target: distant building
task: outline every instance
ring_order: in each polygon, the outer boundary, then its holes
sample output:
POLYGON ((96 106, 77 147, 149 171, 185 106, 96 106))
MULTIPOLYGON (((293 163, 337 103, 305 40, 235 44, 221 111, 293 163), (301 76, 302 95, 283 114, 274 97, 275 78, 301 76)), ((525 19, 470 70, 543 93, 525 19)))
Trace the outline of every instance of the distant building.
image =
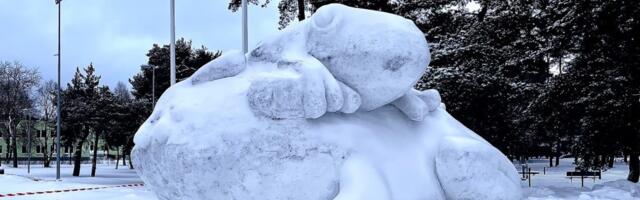
MULTIPOLYGON (((32 163, 42 163, 44 160, 44 153, 47 152, 50 156, 50 160, 55 161, 56 154, 55 153, 55 140, 56 132, 55 127, 50 127, 45 129, 45 123, 42 121, 34 121, 35 125, 31 131, 31 137, 32 141, 31 148, 31 157, 32 163)), ((21 164, 28 160, 29 152, 28 134, 24 126, 18 125, 16 130, 19 134, 19 138, 17 140, 17 147, 18 159, 21 164)), ((5 134, 0 134, 0 159, 2 162, 6 162, 6 158, 12 156, 7 141, 11 142, 9 138, 4 138, 5 134)), ((94 134, 90 134, 87 138, 87 141, 83 144, 82 155, 83 161, 89 161, 93 154, 93 142, 94 134)), ((72 159, 74 151, 74 147, 62 146, 61 150, 61 159, 64 161, 69 161, 72 159)), ((98 155, 99 159, 103 158, 107 154, 104 142, 101 138, 98 142, 98 155)), ((114 157, 116 152, 113 152, 114 157)), ((8 160, 11 162, 12 158, 8 160)))

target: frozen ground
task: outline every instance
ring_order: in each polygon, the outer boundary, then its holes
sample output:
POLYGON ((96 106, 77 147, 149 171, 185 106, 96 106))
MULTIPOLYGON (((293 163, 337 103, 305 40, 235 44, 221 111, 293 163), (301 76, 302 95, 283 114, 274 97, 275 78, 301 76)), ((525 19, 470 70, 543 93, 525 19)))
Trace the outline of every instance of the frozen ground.
POLYGON ((530 160, 528 164, 534 170, 541 173, 532 177, 532 186, 530 189, 526 181, 521 182, 526 197, 530 200, 543 200, 566 199, 573 200, 577 199, 581 200, 602 199, 625 200, 640 199, 640 184, 634 184, 625 180, 628 173, 628 165, 617 158, 614 168, 608 170, 602 173, 602 180, 585 179, 584 183, 585 187, 581 189, 581 183, 579 178, 570 181, 566 176, 566 171, 573 171, 575 167, 572 163, 574 159, 561 159, 560 165, 557 167, 548 168, 549 162, 544 160, 530 160), (542 174, 544 166, 546 169, 546 174, 542 174))
POLYGON ((0 175, 0 195, 5 195, 11 193, 41 192, 57 190, 104 187, 112 187, 110 188, 88 191, 78 191, 59 193, 30 195, 10 198, 13 199, 57 199, 61 200, 72 199, 143 199, 156 199, 154 194, 143 187, 113 187, 118 185, 129 184, 138 184, 143 182, 138 177, 135 170, 131 170, 126 166, 120 166, 117 171, 114 165, 98 165, 96 177, 90 177, 91 165, 83 165, 80 178, 71 176, 73 168, 71 165, 61 165, 61 181, 55 181, 55 167, 49 168, 43 168, 42 165, 32 165, 30 174, 27 173, 27 165, 16 168, 12 168, 2 163, 5 170, 5 175, 0 175))
MULTIPOLYGON (((528 200, 557 200, 561 199, 578 200, 593 200, 597 199, 608 200, 625 200, 640 199, 640 184, 631 184, 624 180, 627 174, 627 164, 618 160, 613 168, 603 173, 602 180, 585 179, 585 187, 581 188, 579 179, 574 179, 573 183, 565 177, 565 172, 573 169, 572 159, 562 159, 560 166, 546 169, 546 173, 533 176, 532 183, 533 187, 529 188, 526 181, 522 181, 523 190, 528 200)), ((113 165, 99 165, 96 177, 90 177, 90 165, 84 165, 79 178, 70 176, 72 169, 71 165, 62 165, 62 181, 55 181, 55 168, 43 168, 39 165, 33 165, 31 175, 27 174, 26 166, 21 166, 17 169, 8 167, 4 169, 7 174, 0 176, 0 194, 23 192, 34 192, 52 190, 107 186, 142 183, 134 170, 130 170, 125 166, 116 171, 113 165)), ((89 191, 83 191, 63 193, 45 194, 30 196, 14 197, 10 199, 105 199, 109 200, 124 199, 149 200, 156 200, 155 195, 143 187, 131 187, 123 188, 119 187, 89 191)), ((533 170, 542 172, 544 167, 548 167, 548 160, 530 160, 529 165, 533 170)))

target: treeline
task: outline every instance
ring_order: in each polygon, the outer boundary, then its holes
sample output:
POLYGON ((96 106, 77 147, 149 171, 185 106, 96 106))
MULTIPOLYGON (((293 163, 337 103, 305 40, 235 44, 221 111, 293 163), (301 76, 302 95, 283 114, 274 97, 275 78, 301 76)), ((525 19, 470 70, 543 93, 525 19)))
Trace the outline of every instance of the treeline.
MULTIPOLYGON (((143 69, 129 81, 133 86, 133 93, 125 83, 119 81, 114 89, 99 84, 101 79, 92 63, 83 68, 77 68, 71 81, 61 88, 61 153, 71 149, 74 167, 72 176, 79 176, 81 168, 83 147, 90 143, 93 150, 91 175, 95 176, 96 170, 98 143, 102 144, 108 156, 115 148, 117 160, 126 164, 125 158, 128 158, 130 168, 132 168, 130 153, 134 145, 133 138, 136 131, 152 112, 152 69, 143 69)), ((18 145, 27 143, 27 126, 35 124, 28 122, 39 121, 45 129, 55 133, 57 101, 56 91, 57 85, 54 81, 42 82, 40 73, 37 68, 25 66, 19 62, 5 62, 0 62, 0 126, 0 132, 8 149, 4 157, 5 163, 12 163, 13 167, 18 167, 18 145)), ((210 52, 204 47, 192 49, 191 42, 180 39, 176 44, 178 81, 188 77, 204 64, 220 56, 220 52, 210 52)), ((148 53, 148 64, 156 67, 156 99, 169 87, 169 46, 154 44, 148 53)), ((55 147, 47 144, 55 144, 55 137, 44 133, 44 143, 37 139, 32 141, 43 146, 44 167, 48 167, 55 156, 55 147)))
POLYGON ((115 89, 111 90, 107 85, 100 86, 100 76, 96 75, 93 64, 89 64, 85 69, 77 68, 73 78, 62 92, 61 117, 62 121, 61 138, 62 145, 73 149, 73 161, 74 165, 73 176, 79 176, 81 167, 83 145, 88 142, 93 145, 92 166, 91 176, 95 176, 97 154, 99 139, 103 139, 107 151, 113 147, 122 152, 123 163, 125 157, 129 154, 133 145, 132 137, 146 117, 144 113, 149 113, 150 106, 147 101, 133 99, 126 85, 122 82, 118 82, 115 89))
MULTIPOLYGON (((142 115, 144 109, 150 110, 149 104, 143 100, 133 100, 127 86, 120 81, 113 91, 107 86, 100 86, 100 76, 96 75, 94 66, 90 64, 83 69, 77 68, 74 77, 61 92, 61 154, 68 149, 73 151, 74 170, 72 175, 79 176, 82 158, 83 146, 89 139, 93 140, 92 170, 91 175, 95 177, 98 145, 98 140, 102 138, 107 155, 110 150, 115 149, 119 152, 122 148, 122 158, 128 153, 133 145, 132 139, 135 132, 146 116, 142 115)), ((0 126, 0 133, 7 147, 4 158, 5 163, 12 163, 12 167, 18 167, 18 152, 19 144, 28 144, 28 131, 31 130, 32 136, 36 135, 36 127, 39 123, 45 132, 43 140, 32 138, 33 144, 42 146, 43 163, 44 167, 48 167, 55 156, 55 138, 52 133, 56 132, 57 106, 56 83, 51 80, 43 82, 40 73, 37 68, 25 66, 19 62, 0 62, 0 126)))
MULTIPOLYGON (((580 168, 605 169, 612 166, 614 157, 630 158, 630 181, 637 182, 640 170, 638 159, 640 148, 640 11, 640 1, 606 0, 517 0, 513 1, 463 0, 442 1, 435 0, 284 0, 278 3, 281 28, 296 18, 303 19, 322 5, 334 3, 394 13, 413 20, 424 33, 431 46, 432 61, 429 70, 416 87, 420 89, 436 88, 440 91, 449 112, 463 123, 486 139, 513 160, 523 160, 535 156, 549 156, 551 166, 558 165, 558 158, 565 156, 574 158, 580 168)), ((230 10, 237 10, 240 0, 231 0, 229 6, 230 10)), ((261 5, 267 5, 271 1, 249 1, 261 5)))

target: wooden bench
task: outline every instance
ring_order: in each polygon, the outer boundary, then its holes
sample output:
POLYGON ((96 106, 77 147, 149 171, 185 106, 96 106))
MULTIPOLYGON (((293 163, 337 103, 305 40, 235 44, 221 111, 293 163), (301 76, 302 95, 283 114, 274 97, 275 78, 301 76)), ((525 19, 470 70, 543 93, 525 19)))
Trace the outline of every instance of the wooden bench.
POLYGON ((589 178, 593 178, 594 183, 596 178, 596 177, 601 180, 601 171, 599 170, 597 171, 570 171, 566 172, 566 176, 571 180, 572 183, 572 179, 575 178, 580 177, 581 181, 581 186, 584 187, 584 179, 585 177, 589 178))

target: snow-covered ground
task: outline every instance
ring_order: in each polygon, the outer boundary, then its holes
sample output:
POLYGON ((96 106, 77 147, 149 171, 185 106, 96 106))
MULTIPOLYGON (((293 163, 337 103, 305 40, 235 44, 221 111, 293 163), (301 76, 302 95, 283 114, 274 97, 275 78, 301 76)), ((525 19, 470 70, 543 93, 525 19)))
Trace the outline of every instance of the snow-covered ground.
MULTIPOLYGON (((535 171, 542 173, 532 177, 532 187, 529 189, 527 181, 521 181, 523 190, 528 200, 557 200, 561 199, 578 200, 625 200, 640 199, 640 184, 633 184, 626 181, 627 167, 625 163, 618 160, 612 168, 602 173, 602 180, 585 179, 585 187, 581 188, 580 179, 574 179, 572 183, 565 175, 566 171, 573 171, 572 159, 562 159, 559 167, 548 168, 548 160, 529 160, 529 166, 535 171), (542 174, 543 167, 547 167, 546 174, 542 174)), ((19 168, 12 168, 4 165, 6 174, 0 176, 0 195, 11 193, 26 192, 33 192, 93 187, 100 187, 127 184, 137 184, 141 182, 134 170, 125 167, 115 170, 113 165, 98 165, 97 177, 90 177, 90 165, 84 165, 80 177, 71 177, 72 165, 62 165, 62 181, 55 181, 55 168, 44 168, 40 165, 33 165, 31 174, 27 174, 26 165, 19 168)), ((108 199, 119 199, 156 200, 155 195, 144 187, 118 187, 96 190, 46 194, 40 194, 29 196, 13 197, 12 199, 108 199)))
POLYGON ((549 168, 549 161, 545 159, 539 160, 531 160, 527 163, 532 169, 532 171, 538 171, 541 173, 533 176, 531 180, 532 187, 529 189, 527 181, 522 181, 523 191, 529 200, 541 200, 568 199, 572 200, 577 199, 581 200, 604 199, 625 200, 640 199, 640 184, 634 184, 625 180, 628 174, 628 166, 623 162, 618 159, 613 168, 602 172, 602 180, 596 179, 594 180, 590 178, 584 180, 584 188, 582 188, 580 178, 574 178, 572 182, 566 176, 566 171, 574 171, 573 158, 561 159, 560 166, 549 168), (543 174, 543 167, 546 167, 546 174, 543 174))
POLYGON ((71 165, 61 165, 61 181, 55 181, 55 167, 49 168, 43 168, 42 165, 31 165, 31 173, 27 173, 27 166, 22 165, 18 168, 14 168, 3 165, 5 169, 5 175, 0 175, 0 195, 33 192, 31 193, 59 190, 104 187, 110 187, 108 188, 88 191, 76 191, 60 193, 39 194, 15 197, 11 199, 58 199, 62 200, 69 199, 144 199, 156 200, 155 195, 143 187, 112 187, 127 184, 138 184, 142 183, 135 171, 128 168, 128 166, 120 166, 117 171, 114 165, 98 165, 96 177, 90 177, 91 165, 82 165, 81 176, 77 177, 71 176, 73 168, 71 165))

